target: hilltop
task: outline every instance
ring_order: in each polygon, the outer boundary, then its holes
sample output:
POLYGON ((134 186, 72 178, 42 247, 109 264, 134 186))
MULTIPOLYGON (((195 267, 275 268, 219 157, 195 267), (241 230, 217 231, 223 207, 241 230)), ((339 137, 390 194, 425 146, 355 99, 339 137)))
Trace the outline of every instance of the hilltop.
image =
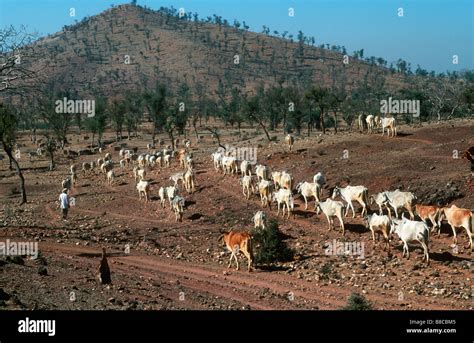
POLYGON ((197 83, 203 84, 209 95, 214 93, 220 83, 239 87, 246 92, 253 92, 260 83, 268 85, 283 81, 289 84, 322 85, 326 87, 352 89, 360 82, 364 81, 391 89, 400 89, 405 83, 404 76, 376 63, 370 63, 350 57, 348 64, 344 64, 342 53, 293 40, 252 32, 223 23, 208 22, 177 17, 164 8, 157 11, 133 5, 120 5, 88 18, 73 26, 65 26, 62 31, 38 40, 35 44, 38 58, 33 63, 44 70, 45 83, 57 83, 61 88, 85 95, 101 93, 107 96, 119 95, 128 90, 141 90, 153 86, 158 80, 175 89, 182 83, 187 83, 192 90, 197 83))

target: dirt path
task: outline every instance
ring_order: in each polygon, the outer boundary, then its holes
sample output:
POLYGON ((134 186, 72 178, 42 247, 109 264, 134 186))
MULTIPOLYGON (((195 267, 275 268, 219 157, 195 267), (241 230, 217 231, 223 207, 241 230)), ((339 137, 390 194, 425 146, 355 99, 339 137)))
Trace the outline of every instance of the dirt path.
MULTIPOLYGON (((244 271, 237 271, 220 266, 202 265, 161 258, 162 257, 137 254, 125 255, 121 252, 112 252, 108 262, 113 261, 112 269, 115 274, 125 274, 136 277, 149 277, 157 281, 164 275, 169 278, 179 280, 179 284, 195 291, 208 293, 221 297, 236 300, 255 309, 267 310, 272 309, 296 309, 309 305, 321 309, 336 309, 344 306, 347 298, 350 294, 351 290, 296 279, 290 275, 274 274, 270 272, 260 271, 248 273, 244 271), (263 298, 259 290, 266 289, 263 298)), ((84 260, 99 256, 101 251, 99 248, 72 246, 49 242, 40 242, 40 249, 46 254, 60 254, 66 257, 74 255, 80 257, 84 260)), ((376 305, 388 308, 397 308, 401 305, 395 294, 390 297, 375 294, 371 294, 371 298, 376 305)), ((417 299, 417 306, 428 306, 433 309, 445 310, 450 308, 450 304, 440 300, 435 304, 417 299)))

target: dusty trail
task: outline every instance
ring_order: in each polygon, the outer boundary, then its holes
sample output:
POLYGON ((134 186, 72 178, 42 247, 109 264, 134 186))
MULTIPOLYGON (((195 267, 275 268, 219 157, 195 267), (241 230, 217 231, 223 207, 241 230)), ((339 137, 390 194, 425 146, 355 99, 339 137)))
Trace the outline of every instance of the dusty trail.
MULTIPOLYGON (((346 301, 352 290, 295 279, 294 276, 261 271, 257 271, 249 273, 243 270, 237 271, 220 266, 202 265, 154 256, 135 254, 126 255, 122 252, 110 252, 109 261, 114 261, 112 269, 115 273, 138 277, 149 277, 155 280, 160 280, 164 276, 172 280, 179 280, 180 285, 198 292, 202 292, 225 298, 236 300, 255 309, 297 309, 308 305, 322 309, 336 309, 345 305, 346 301), (270 295, 266 294, 262 297, 257 290, 266 289, 270 291, 270 295), (290 291, 295 300, 290 301, 289 297, 290 291), (225 270, 227 275, 222 274, 225 270)), ((45 253, 58 254, 68 257, 73 255, 86 264, 91 264, 91 257, 100 256, 100 248, 73 246, 56 243, 49 241, 42 241, 40 245, 40 250, 45 253)), ((371 294, 371 298, 375 304, 387 308, 398 308, 400 302, 395 295, 388 297, 383 295, 371 294)), ((421 301, 417 300, 417 304, 423 306, 430 306, 434 309, 449 309, 451 305, 441 300, 434 305, 427 301, 421 301)))

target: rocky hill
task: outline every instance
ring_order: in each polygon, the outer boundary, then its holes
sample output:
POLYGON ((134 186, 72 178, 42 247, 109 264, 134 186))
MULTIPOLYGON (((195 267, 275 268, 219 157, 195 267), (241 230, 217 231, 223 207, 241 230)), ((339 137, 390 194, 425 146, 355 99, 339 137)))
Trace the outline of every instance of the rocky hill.
POLYGON ((35 44, 37 59, 31 62, 44 71, 45 82, 53 82, 61 88, 87 95, 102 93, 107 96, 119 95, 128 90, 135 90, 153 86, 158 79, 175 89, 185 81, 192 91, 197 83, 201 83, 209 94, 213 94, 219 83, 238 86, 250 93, 262 82, 269 84, 282 80, 288 83, 298 82, 307 85, 312 84, 349 89, 364 80, 394 89, 404 85, 404 77, 400 74, 391 72, 388 68, 352 58, 344 65, 342 53, 282 38, 252 32, 225 24, 180 18, 163 9, 156 11, 132 5, 121 5, 107 10, 100 14, 86 19, 57 33, 38 40, 35 44))

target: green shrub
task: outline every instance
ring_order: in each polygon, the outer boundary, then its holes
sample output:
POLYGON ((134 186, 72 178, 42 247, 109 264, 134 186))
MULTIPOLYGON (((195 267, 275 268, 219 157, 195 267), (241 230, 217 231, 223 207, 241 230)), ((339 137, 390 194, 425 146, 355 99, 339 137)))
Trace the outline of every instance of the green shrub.
POLYGON ((287 245, 283 240, 282 233, 279 231, 278 224, 275 220, 271 220, 264 230, 260 228, 252 230, 252 234, 255 250, 255 263, 259 264, 260 263, 267 264, 277 262, 283 262, 292 261, 295 252, 290 248, 287 245))
POLYGON ((343 310, 361 311, 364 310, 373 310, 372 306, 368 300, 363 296, 357 293, 352 293, 349 298, 346 307, 343 308, 343 310))

